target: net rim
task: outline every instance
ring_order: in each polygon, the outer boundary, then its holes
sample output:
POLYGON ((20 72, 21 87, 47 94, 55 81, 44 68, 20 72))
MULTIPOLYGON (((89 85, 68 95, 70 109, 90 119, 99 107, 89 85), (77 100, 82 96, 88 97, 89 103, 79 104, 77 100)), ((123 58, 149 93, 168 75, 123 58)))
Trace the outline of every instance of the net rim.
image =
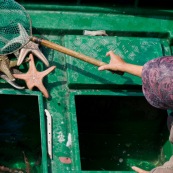
MULTIPOLYGON (((8 53, 2 53, 0 50, 0 56, 6 56, 12 54, 13 54, 21 49, 27 44, 28 44, 29 41, 31 41, 32 35, 32 23, 31 18, 29 14, 24 7, 24 6, 13 0, 14 1, 10 1, 12 2, 17 6, 21 8, 23 11, 23 13, 26 17, 27 20, 28 18, 27 22, 29 25, 28 31, 29 37, 25 43, 23 44, 18 48, 13 51, 9 51, 8 53)), ((4 0, 6 1, 8 0, 4 0)))

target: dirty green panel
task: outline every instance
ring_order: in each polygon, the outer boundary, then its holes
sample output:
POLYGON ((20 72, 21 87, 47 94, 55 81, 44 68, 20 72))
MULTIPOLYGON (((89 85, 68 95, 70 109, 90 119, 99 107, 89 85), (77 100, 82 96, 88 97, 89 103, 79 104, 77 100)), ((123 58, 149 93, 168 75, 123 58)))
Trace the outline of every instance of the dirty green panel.
POLYGON ((166 111, 157 109, 149 105, 140 92, 116 92, 104 91, 75 91, 70 93, 70 120, 72 125, 71 127, 72 139, 73 143, 72 152, 73 164, 78 167, 72 168, 77 171, 82 170, 82 172, 88 171, 95 172, 99 171, 116 172, 122 173, 126 171, 131 172, 131 166, 135 165, 147 170, 150 170, 155 167, 161 165, 168 160, 173 152, 173 148, 168 140, 169 134, 166 124, 167 115, 166 111))
MULTIPOLYGON (((161 39, 151 38, 142 38, 136 37, 138 38, 128 37, 115 37, 99 36, 95 37, 89 36, 76 36, 65 36, 65 46, 71 49, 95 58, 104 62, 108 63, 110 58, 107 58, 105 54, 110 50, 113 50, 117 54, 121 56, 126 61, 130 63, 141 65, 150 60, 159 57, 163 55, 161 43, 161 39)), ((69 56, 67 56, 66 60, 67 64, 68 84, 70 88, 75 88, 82 85, 86 86, 91 85, 96 88, 96 85, 109 85, 109 87, 114 84, 119 85, 141 85, 141 79, 132 75, 128 74, 124 74, 122 77, 116 74, 112 74, 111 72, 107 71, 102 72, 98 71, 98 67, 87 63, 69 56)))
POLYGON ((46 137, 45 122, 42 95, 38 92, 32 92, 28 90, 22 91, 18 91, 11 89, 1 89, 0 92, 1 105, 0 106, 0 156, 1 154, 0 161, 0 165, 7 167, 11 169, 21 169, 26 172, 26 164, 25 166, 23 151, 30 164, 30 171, 34 172, 47 173, 48 169, 47 168, 47 148, 46 137))
POLYGON ((132 34, 132 35, 137 33, 141 35, 156 35, 159 37, 164 35, 169 36, 169 33, 172 38, 173 25, 172 16, 172 11, 159 11, 147 10, 147 11, 139 9, 128 9, 112 7, 108 7, 102 8, 104 7, 80 6, 64 6, 53 4, 54 5, 49 4, 41 6, 37 4, 24 4, 31 17, 33 23, 33 27, 40 30, 45 33, 50 32, 56 34, 61 30, 60 34, 64 32, 77 32, 81 34, 83 30, 87 29, 94 30, 105 30, 110 33, 117 34, 124 32, 127 34, 132 34), (165 16, 167 17, 165 21, 165 16))
MULTIPOLYGON (((53 143, 52 148, 52 161, 49 157, 48 160, 48 168, 49 172, 58 172, 60 173, 71 170, 72 168, 71 164, 67 164, 63 163, 60 161, 60 157, 71 158, 71 148, 66 146, 68 139, 69 130, 68 113, 68 93, 67 80, 64 54, 45 48, 43 48, 43 52, 47 58, 50 64, 50 66, 55 65, 56 65, 56 69, 50 74, 47 76, 44 82, 45 86, 49 92, 50 98, 44 100, 45 102, 44 106, 50 113, 52 117, 52 127, 53 125, 52 134, 52 139, 53 143)), ((61 37, 55 36, 49 36, 45 35, 45 37, 54 42, 59 44, 63 44, 62 43, 61 37)))

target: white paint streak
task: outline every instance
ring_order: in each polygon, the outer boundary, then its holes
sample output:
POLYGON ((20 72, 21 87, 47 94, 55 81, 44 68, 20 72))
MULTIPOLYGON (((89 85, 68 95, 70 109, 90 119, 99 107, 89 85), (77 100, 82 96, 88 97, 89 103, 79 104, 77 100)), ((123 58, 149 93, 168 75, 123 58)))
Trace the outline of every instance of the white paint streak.
POLYGON ((71 147, 72 143, 72 139, 71 134, 70 132, 68 135, 68 140, 66 145, 67 147, 71 147))
POLYGON ((60 132, 62 131, 58 132, 58 141, 61 143, 65 141, 65 138, 62 132, 60 132))

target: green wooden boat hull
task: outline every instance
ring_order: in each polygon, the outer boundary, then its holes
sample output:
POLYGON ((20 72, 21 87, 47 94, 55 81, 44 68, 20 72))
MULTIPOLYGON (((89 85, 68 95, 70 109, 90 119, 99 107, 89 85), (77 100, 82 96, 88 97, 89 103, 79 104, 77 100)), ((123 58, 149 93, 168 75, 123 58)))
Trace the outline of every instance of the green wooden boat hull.
MULTIPOLYGON (((1 101, 0 110, 0 165, 5 166, 9 168, 26 169, 23 156, 24 151, 30 163, 31 172, 72 173, 118 173, 133 172, 131 166, 138 166, 146 170, 150 170, 157 166, 161 165, 170 158, 173 153, 173 147, 169 141, 169 132, 167 128, 167 110, 156 109, 148 104, 142 93, 141 87, 142 83, 140 78, 127 74, 120 76, 107 71, 100 72, 95 66, 74 58, 44 47, 40 46, 43 53, 47 58, 51 66, 55 65, 56 69, 45 78, 43 82, 50 95, 48 100, 35 87, 32 92, 26 89, 21 91, 15 89, 1 79, 0 82, 0 97, 1 101), (52 160, 47 153, 47 138, 46 117, 44 113, 44 109, 48 110, 52 117, 52 160)), ((105 55, 110 49, 120 55, 128 62, 142 65, 149 60, 163 56, 172 56, 173 24, 173 12, 166 3, 159 1, 155 7, 151 7, 148 1, 143 2, 137 1, 119 1, 113 5, 108 1, 108 3, 84 1, 62 2, 56 3, 52 1, 46 3, 37 1, 24 2, 20 2, 24 6, 31 16, 33 29, 33 35, 41 37, 102 61, 108 63, 109 59, 105 55), (105 30, 108 36, 89 36, 83 35, 84 30, 105 30)), ((39 60, 35 58, 37 70, 41 71, 46 69, 43 63, 39 60)), ((25 67, 20 65, 19 70, 26 71, 25 67)), ((19 84, 24 85, 23 81, 17 81, 19 84)))

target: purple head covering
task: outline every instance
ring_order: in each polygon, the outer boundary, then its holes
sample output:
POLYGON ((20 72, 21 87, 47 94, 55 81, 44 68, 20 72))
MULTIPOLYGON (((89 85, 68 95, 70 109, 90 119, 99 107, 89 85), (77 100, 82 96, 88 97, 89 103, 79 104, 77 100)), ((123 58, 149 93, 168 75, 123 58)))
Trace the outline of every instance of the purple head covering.
POLYGON ((142 75, 142 89, 145 97, 149 103, 153 106, 157 108, 164 109, 173 109, 173 56, 164 56, 166 57, 157 58, 152 60, 148 62, 143 66, 142 75))

